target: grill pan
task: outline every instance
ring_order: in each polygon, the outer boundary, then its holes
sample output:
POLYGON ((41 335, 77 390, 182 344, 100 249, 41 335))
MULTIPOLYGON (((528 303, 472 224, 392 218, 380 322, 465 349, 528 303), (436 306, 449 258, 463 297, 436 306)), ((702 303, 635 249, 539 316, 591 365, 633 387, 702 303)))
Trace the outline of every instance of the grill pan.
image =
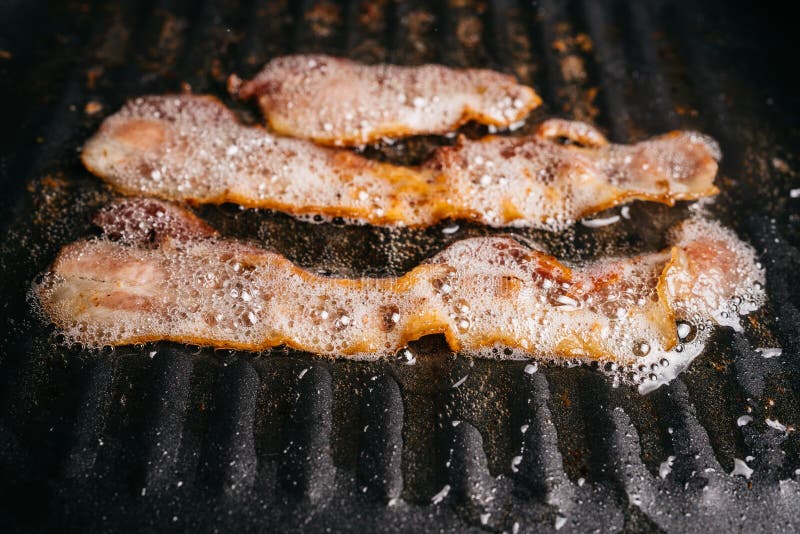
MULTIPOLYGON (((374 2, 280 1, 21 2, 0 1, 0 100, 4 103, 0 176, 6 193, 0 198, 3 327, 0 333, 0 520, 8 531, 434 531, 797 531, 800 527, 799 377, 800 200, 789 193, 797 187, 798 99, 785 75, 793 60, 788 41, 788 19, 767 2, 736 11, 728 2, 511 1, 374 2), (187 91, 224 95, 228 73, 250 76, 274 55, 297 52, 325 52, 370 62, 486 67, 511 73, 538 89, 546 102, 515 135, 550 115, 598 123, 614 141, 630 142, 674 128, 695 128, 720 140, 724 157, 717 182, 723 192, 709 205, 671 208, 635 203, 629 220, 601 229, 577 228, 559 235, 512 229, 571 261, 658 249, 669 225, 704 209, 755 245, 767 270, 768 303, 741 333, 720 329, 705 351, 679 379, 644 397, 628 386, 616 387, 593 368, 539 364, 537 373, 525 373, 526 363, 473 360, 450 354, 439 337, 424 338, 415 344, 416 365, 397 360, 374 362, 330 361, 287 350, 248 354, 163 343, 92 353, 66 344, 32 312, 26 291, 63 245, 94 232, 88 217, 114 195, 79 165, 77 150, 104 118, 128 98, 144 94, 187 91), (754 469, 749 478, 733 474, 738 458, 754 469), (765 360, 758 347, 782 347, 782 355, 765 360)), ((332 223, 312 224, 274 213, 220 206, 197 211, 225 235, 254 240, 315 271, 354 276, 380 276, 405 272, 455 239, 499 231, 463 223, 451 234, 449 222, 424 230, 394 230, 332 223)), ((370 157, 413 164, 449 138, 421 137, 364 149, 370 157)), ((246 121, 259 121, 257 110, 225 99, 246 121)), ((487 129, 470 125, 461 130, 468 136, 484 135, 487 129)))

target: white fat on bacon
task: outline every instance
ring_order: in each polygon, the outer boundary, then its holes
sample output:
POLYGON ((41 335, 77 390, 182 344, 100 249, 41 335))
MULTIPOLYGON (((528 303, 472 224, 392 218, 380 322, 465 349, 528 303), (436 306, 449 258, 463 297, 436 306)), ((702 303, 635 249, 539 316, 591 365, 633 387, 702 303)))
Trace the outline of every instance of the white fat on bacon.
POLYGON ((534 135, 523 137, 490 137, 472 142, 462 138, 456 146, 439 148, 421 167, 406 167, 373 161, 344 149, 321 147, 309 141, 276 136, 262 128, 242 125, 231 111, 213 97, 179 95, 138 98, 104 121, 96 135, 85 144, 81 158, 88 169, 125 194, 150 196, 193 203, 234 203, 248 207, 274 209, 300 216, 320 215, 379 225, 426 226, 445 219, 467 219, 494 226, 523 226, 559 230, 590 214, 633 199, 642 199, 670 204, 716 194, 714 180, 720 155, 717 145, 707 136, 691 132, 675 132, 631 145, 613 145, 589 125, 558 120, 545 121, 534 135))
POLYGON ((387 278, 333 278, 307 272, 280 255, 246 243, 221 238, 192 215, 171 204, 149 199, 129 199, 112 204, 96 218, 106 235, 65 246, 34 292, 44 313, 68 339, 92 347, 164 340, 255 351, 283 345, 329 357, 375 358, 395 354, 411 341, 433 334, 442 334, 453 351, 501 357, 536 357, 635 364, 674 357, 688 334, 680 325, 705 328, 716 323, 738 327, 738 318, 761 305, 763 276, 751 248, 717 223, 690 219, 673 230, 669 250, 571 267, 510 237, 485 237, 460 240, 402 276, 387 278), (499 346, 511 350, 490 352, 499 346))

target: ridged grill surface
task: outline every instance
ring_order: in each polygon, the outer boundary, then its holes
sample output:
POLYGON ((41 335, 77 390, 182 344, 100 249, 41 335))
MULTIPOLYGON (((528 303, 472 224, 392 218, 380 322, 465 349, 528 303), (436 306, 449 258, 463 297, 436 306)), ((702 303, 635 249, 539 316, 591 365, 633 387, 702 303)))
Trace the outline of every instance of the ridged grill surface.
MULTIPOLYGON (((155 0, 150 2, 4 2, 0 4, 0 95, 5 106, 0 173, 4 190, 0 203, 3 330, 0 334, 0 522, 4 530, 133 531, 478 531, 796 531, 800 529, 800 365, 800 231, 800 201, 788 192, 797 187, 798 101, 779 69, 792 69, 783 23, 769 18, 769 6, 751 6, 753 13, 732 10, 728 3, 580 1, 313 2, 155 0), (525 373, 525 362, 474 361, 446 353, 439 338, 422 339, 415 347, 417 363, 327 361, 285 350, 256 355, 161 344, 91 354, 66 345, 32 313, 26 290, 62 245, 93 232, 88 216, 113 195, 81 167, 75 152, 103 118, 132 96, 187 90, 224 96, 227 74, 250 76, 273 56, 294 52, 326 52, 363 60, 489 67, 509 72, 537 88, 547 103, 522 130, 553 114, 595 122, 616 141, 631 141, 674 128, 697 128, 720 139, 725 156, 718 181, 723 192, 708 210, 757 246, 767 270, 768 304, 742 333, 720 330, 702 357, 676 381, 645 397, 626 387, 615 388, 595 370, 541 365, 536 373, 525 373), (752 477, 732 476, 736 459, 747 460, 752 477), (782 347, 782 356, 765 360, 757 347, 782 347), (752 423, 738 426, 741 415, 751 415, 752 423)), ((375 228, 298 222, 286 216, 222 206, 198 211, 226 235, 258 240, 311 269, 354 275, 401 273, 454 239, 493 231, 464 223, 453 236, 442 235, 441 228, 396 232, 375 228)), ((666 228, 691 210, 634 204, 630 220, 609 231, 580 229, 556 237, 527 232, 573 259, 659 246, 666 228)), ((446 139, 424 137, 367 149, 369 156, 412 163, 446 139)), ((257 111, 226 100, 247 118, 259 119, 257 111)), ((467 125, 467 136, 486 132, 467 125)))

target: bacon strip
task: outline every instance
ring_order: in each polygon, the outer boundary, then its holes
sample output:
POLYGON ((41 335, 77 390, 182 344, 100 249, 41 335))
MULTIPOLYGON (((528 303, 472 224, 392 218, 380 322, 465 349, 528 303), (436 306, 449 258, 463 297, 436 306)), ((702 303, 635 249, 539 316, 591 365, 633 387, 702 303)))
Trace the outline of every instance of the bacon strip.
POLYGON ((119 345, 161 340, 252 350, 284 345, 324 356, 373 358, 393 354, 409 342, 429 334, 442 334, 452 350, 480 353, 499 346, 516 350, 516 355, 570 358, 627 363, 666 356, 677 345, 676 320, 729 324, 732 319, 753 309, 760 302, 763 273, 755 264, 753 250, 715 223, 694 220, 683 224, 672 236, 673 247, 662 252, 571 267, 542 252, 527 247, 509 237, 483 237, 459 241, 401 277, 347 279, 319 276, 293 265, 284 257, 241 242, 217 238, 178 207, 154 200, 125 200, 109 206, 97 220, 107 235, 123 236, 118 242, 105 237, 80 241, 65 247, 34 292, 47 316, 71 339, 90 346, 119 345), (127 233, 134 212, 150 214, 139 221, 146 233, 127 233), (173 220, 172 226, 157 223, 162 220, 173 220))
POLYGON ((671 204, 678 200, 695 199, 718 192, 713 183, 720 155, 716 144, 706 136, 690 132, 675 132, 630 146, 609 144, 592 126, 559 120, 545 121, 533 137, 490 137, 476 141, 460 140, 457 146, 438 149, 419 169, 376 162, 345 150, 321 147, 308 141, 276 136, 259 127, 244 127, 222 103, 211 97, 183 95, 140 98, 129 102, 121 111, 105 120, 97 134, 84 145, 82 159, 87 168, 125 194, 151 196, 194 203, 235 203, 248 207, 275 209, 297 215, 323 215, 382 225, 430 225, 446 218, 475 220, 493 226, 513 225, 558 229, 592 213, 635 198, 671 204))
POLYGON ((277 132, 294 137, 310 139, 322 144, 345 146, 363 145, 383 137, 396 138, 422 134, 441 134, 454 130, 468 121, 503 127, 519 121, 541 104, 541 99, 531 88, 518 83, 513 77, 489 70, 467 69, 453 69, 438 65, 407 67, 392 65, 364 65, 346 59, 320 55, 296 55, 277 58, 269 62, 254 79, 238 87, 240 79, 231 77, 230 89, 243 99, 256 98, 270 126, 277 132))

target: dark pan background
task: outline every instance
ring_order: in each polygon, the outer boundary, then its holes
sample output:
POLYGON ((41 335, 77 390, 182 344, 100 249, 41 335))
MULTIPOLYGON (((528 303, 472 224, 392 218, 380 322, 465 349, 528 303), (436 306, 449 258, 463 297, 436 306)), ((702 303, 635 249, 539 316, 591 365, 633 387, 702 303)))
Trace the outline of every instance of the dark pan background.
MULTIPOLYGON (((795 531, 800 529, 800 365, 800 200, 789 193, 799 187, 797 61, 793 18, 776 2, 621 1, 277 2, 262 1, 38 2, 0 0, 0 181, 2 329, 0 333, 0 529, 7 531, 462 531, 483 529, 501 531, 795 531), (720 330, 704 354, 678 380, 643 398, 632 387, 615 388, 595 369, 542 365, 532 376, 523 372, 525 363, 472 360, 450 354, 436 336, 416 343, 417 363, 329 361, 289 351, 250 354, 159 344, 92 353, 68 346, 32 311, 26 292, 63 244, 94 233, 88 217, 114 194, 81 167, 77 152, 102 119, 134 95, 186 91, 220 95, 248 121, 259 121, 257 109, 232 102, 224 93, 227 75, 252 76, 270 57, 291 52, 326 52, 363 60, 490 67, 514 74, 537 89, 546 103, 515 136, 550 115, 597 123, 614 141, 633 141, 674 128, 695 128, 717 137, 725 153, 718 181, 722 192, 707 209, 756 246, 767 269, 769 301, 741 334, 720 330), (753 477, 730 476, 735 460, 748 458, 753 477), (782 356, 765 360, 754 349, 780 346, 782 356), (740 428, 736 418, 749 413, 754 421, 740 428), (789 427, 785 432, 767 425, 768 418, 789 427), (658 470, 672 456, 672 472, 658 470)), ((455 239, 496 231, 462 223, 452 236, 441 233, 450 223, 415 231, 299 222, 281 214, 225 206, 200 208, 199 213, 226 235, 254 240, 313 270, 356 276, 402 273, 455 239)), ((660 248, 666 228, 692 213, 686 205, 670 208, 633 203, 630 220, 602 229, 577 228, 560 236, 518 230, 564 258, 577 260, 660 248)), ((449 139, 423 137, 365 150, 372 157, 412 164, 449 139)), ((471 137, 486 133, 472 124, 461 130, 471 137)))

